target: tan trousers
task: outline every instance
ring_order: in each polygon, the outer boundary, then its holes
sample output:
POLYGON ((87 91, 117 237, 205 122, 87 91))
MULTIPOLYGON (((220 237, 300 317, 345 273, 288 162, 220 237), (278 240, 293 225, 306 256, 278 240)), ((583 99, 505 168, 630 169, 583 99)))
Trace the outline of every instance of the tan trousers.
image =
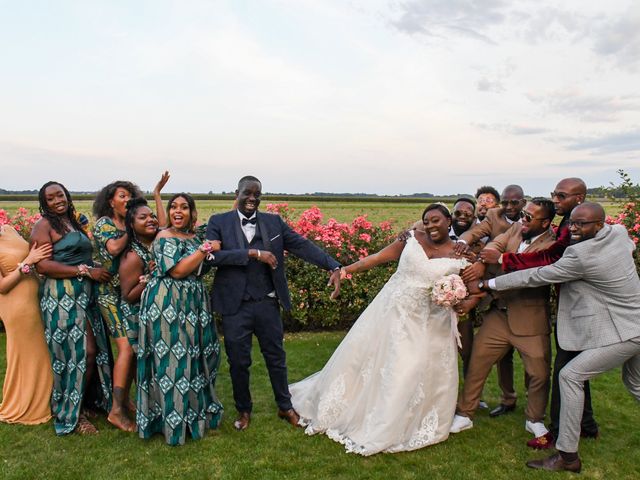
POLYGON ((512 333, 508 325, 506 312, 493 307, 484 317, 483 323, 474 339, 470 364, 464 383, 464 387, 458 403, 458 414, 472 418, 477 408, 484 385, 494 363, 500 360, 513 346, 519 352, 529 379, 527 407, 525 409, 525 417, 532 422, 539 422, 544 419, 548 398, 550 382, 551 347, 549 335, 527 336, 517 336, 512 333))

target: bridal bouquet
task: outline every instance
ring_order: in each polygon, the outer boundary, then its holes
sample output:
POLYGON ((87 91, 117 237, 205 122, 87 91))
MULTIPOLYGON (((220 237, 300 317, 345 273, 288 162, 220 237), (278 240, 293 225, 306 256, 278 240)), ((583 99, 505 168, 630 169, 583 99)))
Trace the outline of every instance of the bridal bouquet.
POLYGON ((456 274, 452 274, 435 281, 431 291, 431 298, 433 302, 440 306, 447 307, 452 307, 459 303, 467 297, 468 292, 460 276, 456 274))

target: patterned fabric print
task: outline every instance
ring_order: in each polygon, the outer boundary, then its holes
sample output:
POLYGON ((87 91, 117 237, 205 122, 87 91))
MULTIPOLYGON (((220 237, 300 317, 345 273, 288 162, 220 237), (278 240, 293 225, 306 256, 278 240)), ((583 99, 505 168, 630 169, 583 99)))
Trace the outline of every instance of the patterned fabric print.
MULTIPOLYGON (((134 304, 130 304, 123 299, 121 299, 120 307, 123 317, 123 322, 125 326, 127 337, 136 355, 138 351, 139 313, 140 307, 140 302, 134 304)), ((139 256, 143 263, 143 274, 146 275, 150 274, 149 264, 153 260, 152 253, 142 245, 134 241, 131 246, 132 251, 139 256)))
POLYGON ((155 433, 163 432, 167 443, 171 445, 183 445, 188 429, 194 439, 202 438, 207 428, 218 428, 223 409, 216 396, 214 388, 220 357, 220 347, 208 305, 208 299, 201 279, 193 275, 183 279, 173 279, 167 274, 180 260, 194 252, 201 243, 196 239, 163 238, 153 243, 153 257, 156 262, 156 269, 141 299, 139 321, 139 342, 137 368, 137 420, 140 438, 148 438, 155 433))
POLYGON ((118 229, 111 218, 107 217, 102 217, 96 223, 93 229, 94 246, 97 253, 97 257, 102 266, 112 274, 112 278, 110 282, 97 285, 97 301, 100 312, 114 338, 123 337, 127 336, 126 326, 123 320, 123 315, 120 309, 120 284, 118 272, 120 256, 114 257, 108 252, 106 245, 108 240, 120 238, 125 232, 118 229))
POLYGON ((109 411, 111 407, 111 388, 112 384, 108 340, 102 321, 98 316, 92 298, 92 282, 87 280, 46 278, 42 287, 41 306, 45 328, 45 337, 50 351, 54 380, 51 404, 56 434, 61 435, 73 432, 77 424, 83 399, 87 407, 98 408, 109 411), (96 365, 91 385, 85 385, 85 376, 87 367, 86 356, 86 322, 90 323, 97 344, 96 365))

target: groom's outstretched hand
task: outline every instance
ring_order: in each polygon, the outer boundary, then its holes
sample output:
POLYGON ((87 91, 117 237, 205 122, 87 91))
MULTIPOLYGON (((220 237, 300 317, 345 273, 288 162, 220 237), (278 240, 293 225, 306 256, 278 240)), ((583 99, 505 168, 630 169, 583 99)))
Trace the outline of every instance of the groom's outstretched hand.
POLYGON ((329 298, 333 300, 339 296, 340 291, 341 273, 341 269, 337 269, 332 272, 327 286, 333 285, 334 289, 329 298))

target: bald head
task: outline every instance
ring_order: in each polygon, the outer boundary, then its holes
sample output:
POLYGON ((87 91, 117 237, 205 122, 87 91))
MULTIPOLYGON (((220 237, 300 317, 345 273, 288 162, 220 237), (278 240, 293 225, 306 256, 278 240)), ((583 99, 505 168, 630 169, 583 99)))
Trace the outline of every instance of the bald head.
POLYGON ((524 193, 522 187, 514 184, 515 185, 509 185, 504 188, 502 195, 503 198, 509 196, 515 196, 520 198, 524 198, 524 193))
POLYGON ((586 218, 589 222, 590 221, 604 222, 606 216, 604 208, 598 203, 592 202, 586 202, 582 204, 577 206, 572 214, 572 220, 574 215, 586 218))
POLYGON ((574 208, 584 202, 586 195, 586 185, 584 181, 579 178, 572 177, 563 179, 556 185, 555 189, 551 194, 552 200, 556 208, 557 215, 568 216, 574 208))
POLYGON ((587 192, 587 187, 585 183, 582 179, 575 177, 571 177, 563 179, 557 184, 556 189, 558 191, 565 191, 571 193, 580 194, 585 196, 587 192))

